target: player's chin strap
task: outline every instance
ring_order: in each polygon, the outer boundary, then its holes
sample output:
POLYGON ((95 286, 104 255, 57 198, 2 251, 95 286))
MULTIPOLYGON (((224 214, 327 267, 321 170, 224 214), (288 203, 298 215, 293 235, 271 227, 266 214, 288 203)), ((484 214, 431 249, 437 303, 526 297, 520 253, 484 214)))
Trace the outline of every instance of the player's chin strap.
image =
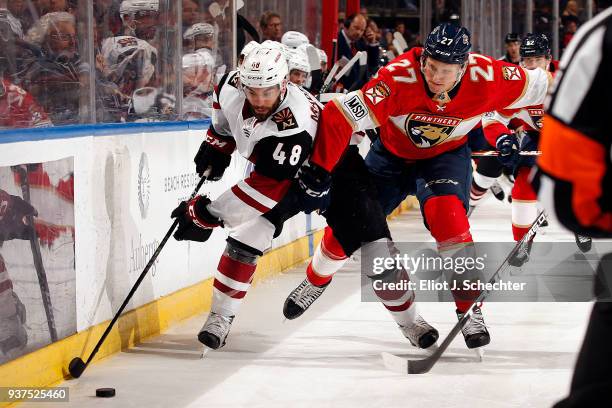
MULTIPOLYGON (((449 90, 444 92, 445 95, 448 99, 448 94, 453 91, 453 90, 461 81, 467 69, 467 61, 462 64, 462 67, 460 71, 457 75, 457 79, 453 85, 449 90)), ((421 60, 420 69, 423 76, 424 78, 425 76, 425 72, 424 68, 425 64, 426 56, 421 56, 421 60)), ((447 99, 445 98, 439 98, 439 95, 442 93, 438 93, 434 95, 434 99, 447 99)), ((425 81, 426 86, 427 86, 427 82, 425 81)))

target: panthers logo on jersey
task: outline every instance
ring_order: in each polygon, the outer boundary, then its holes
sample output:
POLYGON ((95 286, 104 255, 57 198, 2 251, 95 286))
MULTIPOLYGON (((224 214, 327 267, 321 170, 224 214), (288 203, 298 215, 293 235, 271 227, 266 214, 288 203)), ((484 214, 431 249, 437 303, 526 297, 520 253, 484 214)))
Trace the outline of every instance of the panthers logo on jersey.
POLYGON ((543 109, 528 109, 529 114, 534 124, 536 125, 537 129, 541 129, 543 125, 543 121, 544 111, 543 109))
POLYGON ((461 120, 456 118, 425 114, 412 114, 406 119, 405 130, 411 141, 419 148, 429 148, 444 142, 452 133, 461 120))

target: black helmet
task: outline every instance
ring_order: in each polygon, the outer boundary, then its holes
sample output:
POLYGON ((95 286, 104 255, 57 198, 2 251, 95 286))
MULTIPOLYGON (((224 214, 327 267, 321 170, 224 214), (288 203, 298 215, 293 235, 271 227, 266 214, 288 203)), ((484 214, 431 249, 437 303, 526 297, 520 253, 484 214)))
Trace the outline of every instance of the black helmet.
POLYGON ((520 42, 521 40, 520 35, 517 33, 507 33, 504 40, 506 44, 513 42, 520 42))
POLYGON ((528 33, 522 41, 520 48, 520 54, 521 58, 543 56, 550 57, 551 53, 549 41, 546 35, 542 34, 532 33, 528 33))
POLYGON ((427 38, 424 47, 423 55, 429 56, 439 61, 452 64, 462 64, 467 60, 469 52, 471 48, 470 32, 464 27, 457 26, 450 23, 442 23, 433 29, 427 38))

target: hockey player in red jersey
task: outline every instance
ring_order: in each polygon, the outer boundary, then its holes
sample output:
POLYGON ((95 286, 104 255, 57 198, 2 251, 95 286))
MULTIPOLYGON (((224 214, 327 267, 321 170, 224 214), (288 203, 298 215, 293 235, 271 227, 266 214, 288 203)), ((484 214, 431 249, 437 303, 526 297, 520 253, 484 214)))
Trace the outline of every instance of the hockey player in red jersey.
MULTIPOLYGON (((476 204, 478 200, 502 173, 502 166, 512 170, 514 175, 514 185, 512 189, 512 230, 515 241, 521 240, 536 218, 538 213, 536 194, 528 181, 530 172, 535 164, 535 156, 519 156, 520 151, 536 151, 537 149, 544 111, 543 104, 515 109, 507 109, 488 113, 483 119, 484 136, 489 144, 509 153, 498 158, 484 158, 480 160, 472 182, 470 205, 476 204)), ((528 70, 540 68, 551 72, 555 71, 548 39, 544 34, 529 33, 522 41, 520 48, 521 66, 528 70)), ((528 252, 521 252, 509 262, 515 266, 521 266, 528 258, 528 252)), ((582 251, 590 250, 590 238, 577 236, 576 241, 582 251)))
POLYGON ((284 55, 277 49, 260 46, 248 54, 240 68, 225 75, 214 93, 212 124, 195 158, 197 172, 212 181, 219 180, 229 165, 234 151, 254 163, 254 169, 247 177, 213 200, 201 195, 188 202, 182 202, 171 214, 180 220, 175 236, 177 240, 207 241, 215 227, 223 226, 229 230, 226 248, 220 260, 214 279, 211 312, 198 336, 199 341, 211 349, 216 349, 224 345, 233 320, 250 286, 255 271, 257 260, 270 245, 273 238, 282 225, 283 216, 270 217, 270 212, 289 190, 300 166, 310 153, 322 106, 310 95, 288 81, 288 68, 284 55))
MULTIPOLYGON (((485 113, 493 110, 512 109, 543 103, 550 76, 541 69, 531 71, 478 54, 470 53, 470 33, 466 28, 441 23, 430 33, 423 48, 415 48, 400 56, 383 68, 360 90, 346 94, 327 104, 323 112, 309 166, 319 181, 329 176, 345 151, 352 133, 380 127, 380 136, 372 145, 365 162, 378 194, 377 201, 388 215, 409 194, 416 193, 426 225, 435 239, 442 256, 449 256, 473 250, 472 238, 466 213, 471 175, 471 159, 466 136, 481 120, 485 113)), ((472 349, 488 344, 490 340, 480 308, 475 306, 472 315, 462 330, 467 346, 472 349)), ((368 237, 359 237, 359 230, 353 231, 346 225, 334 226, 328 217, 334 236, 345 250, 341 237, 351 236, 358 242, 372 242, 368 237)), ((468 310, 478 293, 453 291, 459 319, 468 310)), ((341 261, 334 262, 340 251, 335 247, 334 257, 328 256, 325 260, 327 281, 341 265, 341 261)), ((307 309, 314 300, 303 303, 301 297, 305 290, 291 293, 288 305, 307 309)), ((396 314, 410 315, 414 296, 407 295, 405 303, 391 308, 396 314)), ((306 191, 317 191, 317 185, 309 185, 310 179, 301 179, 306 191)), ((368 219, 357 214, 356 222, 368 223, 368 219)), ((506 150, 500 150, 501 156, 512 154, 506 150)), ((327 251, 320 251, 324 257, 330 249, 324 241, 327 251)))

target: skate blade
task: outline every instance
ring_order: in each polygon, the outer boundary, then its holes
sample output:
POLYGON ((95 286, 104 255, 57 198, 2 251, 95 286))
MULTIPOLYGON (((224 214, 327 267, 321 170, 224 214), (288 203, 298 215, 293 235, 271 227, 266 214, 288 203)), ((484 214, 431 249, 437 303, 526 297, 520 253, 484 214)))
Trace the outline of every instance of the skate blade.
POLYGON ((213 350, 206 346, 203 346, 201 351, 200 358, 201 359, 203 359, 213 350))
POLYGON ((484 358, 485 352, 484 345, 483 347, 479 347, 474 349, 473 350, 476 355, 478 362, 484 362, 484 358))

